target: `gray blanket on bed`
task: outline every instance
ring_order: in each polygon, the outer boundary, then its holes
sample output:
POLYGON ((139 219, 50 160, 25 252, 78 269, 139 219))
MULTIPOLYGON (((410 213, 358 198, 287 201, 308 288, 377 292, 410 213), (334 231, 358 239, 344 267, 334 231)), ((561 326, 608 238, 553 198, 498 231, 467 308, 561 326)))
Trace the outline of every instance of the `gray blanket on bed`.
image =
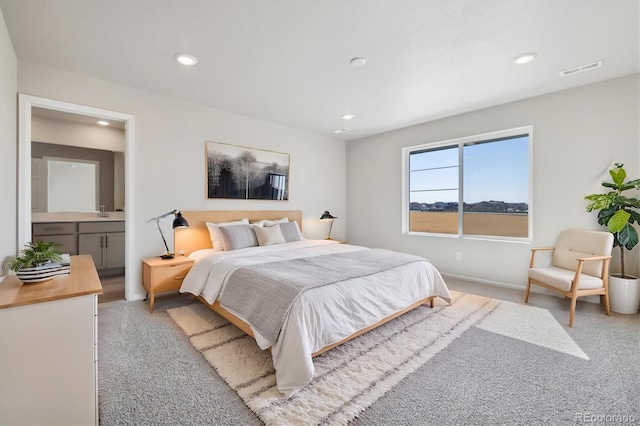
POLYGON ((230 275, 220 299, 221 305, 234 311, 249 321, 255 330, 271 342, 275 342, 286 317, 293 303, 304 291, 354 278, 364 277, 410 263, 425 261, 423 257, 381 249, 365 249, 346 253, 325 255, 266 263, 238 268, 230 275))

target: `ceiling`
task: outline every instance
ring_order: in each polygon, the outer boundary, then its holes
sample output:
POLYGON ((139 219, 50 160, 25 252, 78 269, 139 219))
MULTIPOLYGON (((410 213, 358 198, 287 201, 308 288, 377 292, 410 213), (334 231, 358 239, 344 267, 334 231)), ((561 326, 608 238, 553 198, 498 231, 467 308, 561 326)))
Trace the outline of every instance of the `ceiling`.
POLYGON ((640 2, 636 0, 474 1, 309 1, 57 0, 0 0, 0 4, 18 60, 30 61, 247 116, 345 140, 351 140, 465 112, 639 72, 640 66, 640 2), (602 60, 603 67, 561 78, 559 71, 602 60), (195 67, 184 67, 173 59, 176 53, 189 53, 199 60, 195 67), (523 66, 511 61, 524 52, 537 52, 537 60, 523 66), (353 67, 349 62, 358 56, 368 61, 363 67, 353 67), (348 122, 341 117, 348 112, 356 115, 348 122), (333 134, 333 129, 350 128, 348 132, 333 134))

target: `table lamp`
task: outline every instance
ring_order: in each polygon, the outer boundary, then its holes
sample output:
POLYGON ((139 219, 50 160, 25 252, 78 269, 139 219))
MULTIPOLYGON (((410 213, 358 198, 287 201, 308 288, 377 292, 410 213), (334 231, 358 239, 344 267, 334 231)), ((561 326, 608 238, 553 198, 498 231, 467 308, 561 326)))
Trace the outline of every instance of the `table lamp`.
POLYGON ((333 223, 336 218, 337 220, 337 217, 331 215, 329 211, 324 211, 324 212, 321 217, 320 220, 330 221, 330 225, 328 237, 325 239, 329 240, 332 240, 330 236, 333 223))
POLYGON ((181 228, 187 228, 189 227, 188 223, 179 210, 173 210, 157 217, 152 218, 147 222, 155 221, 162 238, 166 251, 165 253, 159 256, 163 259, 169 259, 174 258, 174 254, 169 251, 167 243, 159 224, 160 220, 168 216, 173 215, 175 216, 172 225, 172 229, 181 228))

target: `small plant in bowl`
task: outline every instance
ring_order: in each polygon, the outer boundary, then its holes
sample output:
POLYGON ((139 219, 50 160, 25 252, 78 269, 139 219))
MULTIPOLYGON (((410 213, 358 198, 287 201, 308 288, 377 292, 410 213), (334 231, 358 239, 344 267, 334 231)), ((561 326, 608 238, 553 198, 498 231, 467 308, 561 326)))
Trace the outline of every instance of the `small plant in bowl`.
POLYGON ((7 267, 11 270, 17 273, 18 278, 24 282, 38 282, 50 279, 62 272, 62 265, 58 262, 62 262, 62 257, 55 243, 38 241, 26 243, 24 248, 19 255, 9 260, 7 267))

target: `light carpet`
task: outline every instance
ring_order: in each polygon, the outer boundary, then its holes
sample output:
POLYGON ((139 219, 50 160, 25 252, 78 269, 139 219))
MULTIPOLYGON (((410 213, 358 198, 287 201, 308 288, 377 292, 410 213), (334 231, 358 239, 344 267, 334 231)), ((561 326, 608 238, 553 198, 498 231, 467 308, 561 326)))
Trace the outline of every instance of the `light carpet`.
POLYGON ((192 344, 239 395, 250 409, 266 424, 346 424, 408 375, 424 364, 467 330, 491 315, 502 302, 479 296, 453 292, 453 307, 439 300, 433 309, 422 306, 380 327, 315 358, 315 377, 308 386, 287 400, 277 391, 270 352, 260 350, 254 340, 203 305, 195 304, 168 310, 170 316, 188 336, 192 344))
POLYGON ((481 329, 543 347, 577 357, 586 360, 590 359, 555 319, 549 311, 537 307, 502 301, 492 314, 476 326, 481 329))

